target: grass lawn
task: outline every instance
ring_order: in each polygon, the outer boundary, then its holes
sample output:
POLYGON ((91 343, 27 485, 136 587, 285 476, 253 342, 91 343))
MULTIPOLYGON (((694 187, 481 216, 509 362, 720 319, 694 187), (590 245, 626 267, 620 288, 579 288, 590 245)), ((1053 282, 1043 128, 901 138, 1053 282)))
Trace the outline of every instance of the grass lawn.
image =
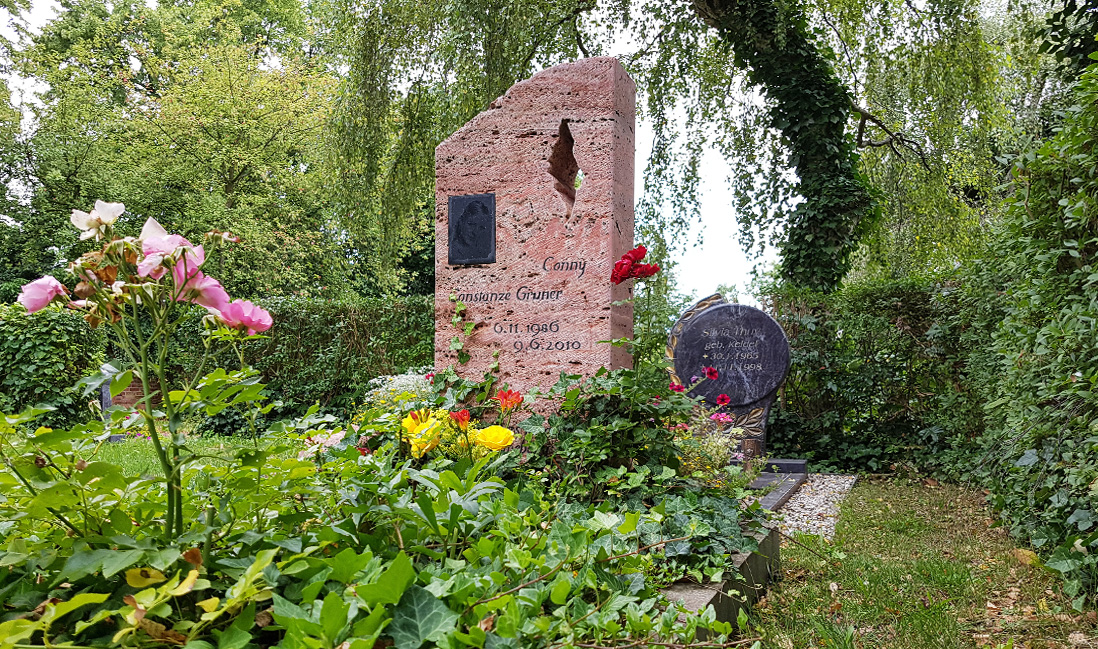
POLYGON ((816 537, 798 537, 805 547, 786 541, 782 549, 782 578, 752 612, 752 622, 767 649, 811 647, 864 648, 879 647, 912 649, 995 646, 1043 648, 1098 648, 1095 612, 1074 612, 1051 574, 1029 563, 1033 556, 1015 546, 1001 528, 994 527, 981 495, 955 486, 926 486, 917 482, 860 480, 844 503, 835 539, 831 544, 816 537))
MULTIPOLYGON (((148 474, 162 475, 161 470, 152 441, 148 439, 127 439, 120 442, 102 444, 96 459, 121 465, 125 472, 139 475, 148 474)), ((187 443, 188 448, 200 454, 221 455, 224 451, 244 446, 252 447, 254 442, 248 439, 229 437, 190 437, 187 443)), ((259 440, 259 445, 264 447, 265 441, 259 440)))

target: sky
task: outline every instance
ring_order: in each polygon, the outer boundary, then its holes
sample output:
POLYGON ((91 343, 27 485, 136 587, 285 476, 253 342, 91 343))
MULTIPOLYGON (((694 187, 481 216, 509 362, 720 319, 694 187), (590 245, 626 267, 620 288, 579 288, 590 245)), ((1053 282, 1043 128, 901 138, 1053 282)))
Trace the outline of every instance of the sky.
MULTIPOLYGON (((721 285, 736 286, 740 302, 755 304, 748 291, 753 263, 739 246, 738 231, 731 192, 726 181, 728 166, 718 154, 710 152, 707 156, 699 188, 701 196, 701 218, 692 222, 691 229, 683 239, 684 243, 673 255, 679 290, 698 299, 711 295, 721 285)), ((639 119, 637 125, 635 190, 638 201, 643 187, 643 171, 652 145, 653 133, 651 126, 639 119)), ((55 0, 32 0, 32 7, 27 19, 29 26, 35 31, 56 15, 59 5, 55 0)), ((14 102, 26 101, 29 89, 24 80, 10 80, 9 85, 12 89, 14 102)), ((775 263, 776 253, 770 248, 762 260, 763 266, 775 263)), ((0 32, 10 37, 15 36, 10 24, 0 25, 0 32)), ((624 41, 615 44, 615 49, 630 47, 630 43, 624 41)))
MULTIPOLYGON (((692 221, 690 231, 682 239, 685 243, 673 252, 678 291, 699 299, 712 295, 719 286, 736 286, 738 302, 758 306, 758 302, 749 293, 754 261, 740 248, 739 231, 732 192, 727 182, 729 167, 723 158, 714 151, 707 151, 703 160, 700 184, 700 219, 692 221)), ((638 119, 636 146, 636 170, 635 186, 638 200, 643 186, 643 170, 652 145, 653 132, 650 124, 638 119)), ((777 262, 776 250, 771 247, 763 254, 760 270, 765 270, 777 262)))

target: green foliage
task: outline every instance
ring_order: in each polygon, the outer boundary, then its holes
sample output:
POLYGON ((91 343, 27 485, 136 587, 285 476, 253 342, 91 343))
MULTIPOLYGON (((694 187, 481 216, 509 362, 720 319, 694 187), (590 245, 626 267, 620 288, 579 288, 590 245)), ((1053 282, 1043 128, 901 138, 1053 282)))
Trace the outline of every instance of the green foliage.
MULTIPOLYGON (((35 413, 4 417, 1 427, 0 503, 0 592, 8 617, 0 625, 2 642, 35 645, 191 644, 196 646, 369 647, 380 637, 400 647, 552 646, 558 644, 635 642, 643 637, 690 644, 704 628, 709 642, 719 647, 733 630, 707 610, 698 616, 660 597, 665 564, 704 566, 703 580, 722 577, 728 553, 755 549, 756 541, 741 534, 738 502, 693 493, 639 506, 564 503, 540 490, 506 485, 486 463, 404 461, 392 443, 365 454, 352 447, 336 447, 309 460, 297 457, 304 436, 320 437, 341 431, 314 410, 307 417, 280 426, 260 445, 193 453, 187 444, 180 446, 186 527, 168 544, 154 529, 166 512, 166 494, 161 481, 125 474, 120 467, 98 459, 99 439, 125 415, 64 431, 28 430, 35 413), (45 600, 39 615, 29 614, 45 600)), ((365 419, 365 429, 396 431, 400 413, 375 409, 365 419)), ((222 407, 233 397, 221 393, 204 402, 203 408, 222 407)))
POLYGON ((963 293, 956 281, 911 279, 885 280, 847 286, 830 296, 773 287, 767 297, 768 306, 790 338, 792 362, 790 373, 774 407, 768 429, 768 451, 777 456, 806 457, 816 466, 884 473, 899 464, 926 467, 972 470, 970 441, 983 432, 982 393, 968 384, 965 370, 970 352, 988 337, 964 322, 963 293))
POLYGON ((1048 567, 1062 573, 1076 608, 1094 594, 1096 571, 1092 555, 1098 535, 1098 516, 1094 507, 1098 493, 1098 367, 1093 352, 1098 345, 1098 295, 1093 257, 1098 253, 1096 230, 1098 167, 1092 144, 1098 137, 1098 67, 1081 76, 1074 105, 1056 136, 1018 157, 1012 166, 1012 196, 984 254, 956 273, 930 281, 892 281, 852 285, 831 297, 779 295, 772 302, 794 345, 794 368, 770 427, 775 453, 805 453, 826 464, 878 471, 899 464, 936 468, 952 476, 979 479, 991 490, 990 499, 1013 534, 1046 554, 1048 567))
MULTIPOLYGON (((1082 538, 1085 546, 1098 538, 1096 499, 1098 492, 1098 361, 1092 352, 1098 345, 1098 294, 1094 258, 1098 251, 1098 201, 1098 164, 1093 145, 1098 136, 1098 67, 1092 66, 1081 77, 1075 91, 1078 104, 1069 111, 1057 136, 1017 158, 1012 172, 1014 194, 990 255, 996 262, 985 266, 990 282, 999 283, 1004 316, 994 339, 1000 377, 988 406, 988 417, 995 431, 994 499, 1014 533, 1042 548, 1060 547, 1068 554, 1075 539, 1082 538)), ((1073 589, 1082 597, 1080 573, 1073 573, 1073 589)), ((1088 594, 1093 595, 1095 573, 1091 562, 1088 594)))
POLYGON ((935 7, 932 21, 925 9, 897 0, 877 4, 871 21, 866 19, 864 4, 842 0, 815 1, 807 10, 818 38, 830 47, 835 71, 852 95, 861 169, 876 192, 883 218, 868 236, 854 266, 859 276, 899 278, 909 274, 942 273, 978 253, 985 241, 987 225, 998 216, 1004 170, 994 156, 1017 149, 1019 140, 1042 129, 1041 117, 1056 94, 1058 83, 1048 79, 1049 60, 1038 53, 1031 29, 1046 8, 1036 3, 1015 3, 1005 12, 989 14, 981 3, 970 0, 950 0, 935 7))
POLYGON ((49 308, 29 315, 21 305, 0 305, 0 411, 14 412, 36 405, 48 406, 54 410, 42 419, 47 425, 66 426, 89 417, 88 400, 74 386, 82 378, 97 371, 104 358, 105 338, 101 331, 92 331, 77 313, 63 309, 49 308))
POLYGON ((1053 54, 1061 68, 1069 74, 1080 75, 1091 63, 1091 54, 1098 52, 1098 40, 1098 8, 1092 0, 1066 0, 1063 4, 1046 17, 1042 50, 1053 54))
POLYGON ((0 298, 8 278, 3 266, 12 266, 20 278, 42 272, 60 257, 72 259, 88 249, 86 244, 58 240, 73 208, 85 210, 94 200, 107 197, 128 205, 129 213, 119 224, 119 234, 135 235, 146 217, 156 217, 163 225, 198 242, 210 230, 231 231, 242 240, 217 260, 228 289, 246 298, 274 295, 335 295, 342 292, 353 261, 337 244, 327 192, 331 184, 320 147, 336 81, 315 56, 300 52, 305 30, 302 5, 295 1, 271 1, 145 5, 86 0, 70 4, 13 56, 20 72, 44 88, 27 108, 34 113, 34 130, 10 143, 0 136, 0 163, 29 189, 29 206, 8 212, 13 221, 0 224, 0 298))
MULTIPOLYGON (((398 374, 410 368, 429 365, 433 362, 434 306, 432 297, 413 296, 401 298, 349 298, 341 300, 325 300, 305 298, 274 298, 263 300, 260 304, 271 313, 274 323, 266 338, 250 344, 243 352, 244 363, 258 370, 270 394, 281 401, 286 412, 301 412, 317 401, 326 409, 347 412, 370 390, 370 380, 378 376, 398 374)), ((183 333, 173 354, 184 373, 189 375, 198 371, 202 355, 201 326, 194 321, 183 333)), ((237 364, 239 360, 223 355, 219 362, 237 364)))
POLYGON ((588 0, 542 0, 518 3, 497 0, 411 3, 389 0, 363 5, 343 0, 328 0, 318 5, 328 37, 325 43, 338 61, 348 66, 335 107, 331 157, 336 173, 336 211, 355 240, 369 251, 370 271, 382 286, 392 284, 395 264, 422 233, 434 229, 434 148, 444 139, 518 81, 532 74, 536 65, 576 58, 581 52, 572 36, 579 33, 578 18, 594 9, 596 3, 588 0))

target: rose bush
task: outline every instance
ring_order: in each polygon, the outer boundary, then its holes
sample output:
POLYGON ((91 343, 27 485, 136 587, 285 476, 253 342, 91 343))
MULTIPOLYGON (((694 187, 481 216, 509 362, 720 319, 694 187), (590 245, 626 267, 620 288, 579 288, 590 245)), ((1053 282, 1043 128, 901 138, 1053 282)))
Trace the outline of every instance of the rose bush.
MULTIPOLYGON (((144 396, 141 414, 149 429, 167 486, 170 513, 163 525, 166 538, 181 533, 185 526, 181 476, 188 459, 179 429, 184 414, 211 395, 194 393, 204 379, 195 377, 175 392, 168 375, 168 351, 173 335, 183 322, 198 315, 188 304, 206 307, 207 336, 203 342, 208 355, 213 347, 235 344, 271 326, 270 315, 250 303, 234 305, 218 280, 202 272, 207 260, 205 248, 164 230, 152 217, 146 221, 138 238, 115 236, 113 225, 125 210, 124 204, 97 201, 91 213, 73 210, 71 220, 85 239, 105 240, 103 246, 70 263, 68 270, 75 283, 72 300, 67 289, 55 278, 47 276, 24 285, 18 301, 33 313, 56 301, 82 314, 92 328, 106 324, 111 342, 125 355, 124 364, 82 382, 87 395, 109 380, 113 397, 123 390, 136 378, 141 382, 144 396), (166 447, 157 433, 157 406, 163 410, 171 438, 166 447)), ((242 403, 255 399, 257 390, 238 387, 242 403)), ((212 233, 208 239, 215 244, 225 242, 220 233, 212 233)), ((232 383, 250 380, 246 371, 232 383)))

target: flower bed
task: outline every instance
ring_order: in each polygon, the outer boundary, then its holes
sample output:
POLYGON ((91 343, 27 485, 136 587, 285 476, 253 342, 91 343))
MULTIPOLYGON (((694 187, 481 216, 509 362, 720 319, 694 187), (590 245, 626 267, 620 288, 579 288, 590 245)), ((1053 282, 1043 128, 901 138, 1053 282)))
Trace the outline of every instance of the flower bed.
MULTIPOLYGON (((683 448, 671 434, 714 419, 684 392, 641 390, 632 371, 604 372, 589 378, 566 375, 546 394, 518 395, 489 373, 478 383, 459 379, 451 369, 431 377, 429 388, 370 402, 346 422, 313 406, 304 416, 259 430, 260 415, 269 410, 254 370, 218 368, 177 386, 164 371, 171 333, 195 312, 182 304, 202 304, 207 353, 246 345, 271 324, 263 309, 227 298, 217 281, 205 275, 206 250, 149 224, 138 239, 115 237, 111 227, 122 207, 104 203, 88 214, 74 212, 74 224, 105 245, 73 263, 74 289, 53 280, 29 284, 21 302, 34 311, 59 301, 81 312, 92 326, 103 326, 128 357, 125 366, 81 382, 89 392, 108 380, 115 394, 137 379, 145 386, 143 409, 111 408, 107 417, 63 430, 35 426, 41 407, 3 416, 0 426, 0 603, 0 646, 183 646, 193 649, 279 646, 288 648, 553 647, 728 646, 734 629, 708 609, 697 615, 663 596, 660 589, 681 578, 718 583, 730 576, 732 556, 758 547, 750 533, 763 520, 758 508, 741 505, 742 490, 728 482, 716 488, 679 471, 683 448), (143 431, 156 453, 161 474, 136 475, 100 456, 105 439, 126 429, 143 431), (253 427, 253 443, 225 448, 194 444, 182 424, 234 410, 253 427), (155 378, 163 394, 148 389, 155 378)), ((231 243, 231 235, 210 233, 214 245, 231 243)))

